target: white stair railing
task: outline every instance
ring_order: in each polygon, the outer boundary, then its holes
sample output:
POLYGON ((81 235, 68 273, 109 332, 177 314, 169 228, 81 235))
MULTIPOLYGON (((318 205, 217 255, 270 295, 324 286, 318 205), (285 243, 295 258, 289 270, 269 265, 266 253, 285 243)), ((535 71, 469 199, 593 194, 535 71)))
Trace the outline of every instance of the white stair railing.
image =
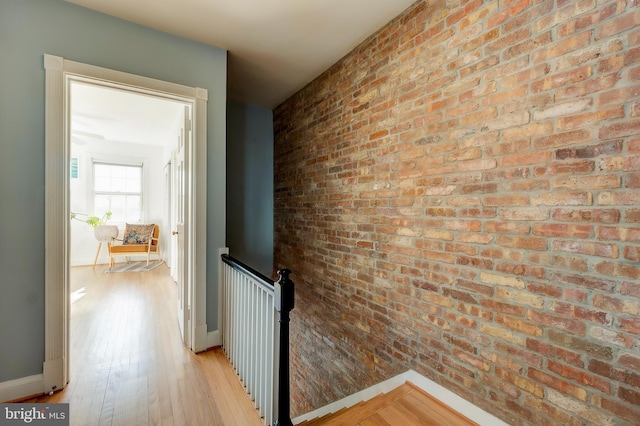
POLYGON ((293 307, 293 284, 288 278, 289 270, 278 271, 280 279, 275 283, 265 276, 227 255, 223 253, 220 264, 222 273, 221 294, 222 344, 226 355, 254 403, 265 425, 292 425, 289 414, 288 333, 289 312, 293 307), (282 363, 281 355, 286 356, 286 365, 282 363), (286 345, 282 350, 281 343, 286 345))

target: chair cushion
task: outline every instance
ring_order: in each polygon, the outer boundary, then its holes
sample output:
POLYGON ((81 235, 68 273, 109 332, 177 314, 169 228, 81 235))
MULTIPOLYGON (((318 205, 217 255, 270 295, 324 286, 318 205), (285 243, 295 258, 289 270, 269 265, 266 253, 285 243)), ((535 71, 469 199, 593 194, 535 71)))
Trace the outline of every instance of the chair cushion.
POLYGON ((154 224, 130 224, 126 223, 123 239, 123 245, 138 244, 148 244, 149 241, 154 228, 154 224))

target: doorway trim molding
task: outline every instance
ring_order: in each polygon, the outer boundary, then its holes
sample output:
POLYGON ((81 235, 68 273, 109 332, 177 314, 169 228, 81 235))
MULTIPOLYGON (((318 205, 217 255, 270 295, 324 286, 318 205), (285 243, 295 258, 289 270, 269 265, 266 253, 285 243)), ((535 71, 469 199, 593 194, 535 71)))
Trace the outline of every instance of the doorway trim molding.
POLYGON ((69 80, 89 80, 105 85, 166 98, 182 100, 192 104, 194 126, 190 154, 192 166, 187 179, 189 198, 187 203, 186 254, 188 258, 187 282, 192 290, 189 302, 191 309, 191 350, 198 352, 207 349, 206 298, 206 239, 207 115, 208 90, 200 88, 186 86, 67 60, 62 57, 44 54, 45 82, 45 350, 43 368, 43 392, 47 393, 64 388, 69 380, 69 327, 70 311, 69 288, 69 181, 70 129, 69 80))

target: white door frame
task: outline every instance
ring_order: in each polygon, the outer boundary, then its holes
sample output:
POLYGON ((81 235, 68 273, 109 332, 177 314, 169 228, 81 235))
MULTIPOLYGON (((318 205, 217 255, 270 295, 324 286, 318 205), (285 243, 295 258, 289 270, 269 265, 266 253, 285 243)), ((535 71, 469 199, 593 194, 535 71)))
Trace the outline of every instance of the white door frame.
POLYGON ((191 350, 198 352, 207 349, 206 300, 206 187, 207 106, 208 94, 206 89, 190 87, 71 61, 58 56, 44 54, 45 76, 45 321, 45 354, 43 366, 44 393, 64 388, 69 380, 69 223, 70 119, 69 90, 70 80, 87 80, 105 85, 191 103, 193 107, 193 127, 192 148, 190 154, 192 160, 187 179, 187 193, 192 195, 187 202, 189 213, 185 233, 185 255, 189 257, 187 276, 187 283, 192 287, 191 314, 191 350))

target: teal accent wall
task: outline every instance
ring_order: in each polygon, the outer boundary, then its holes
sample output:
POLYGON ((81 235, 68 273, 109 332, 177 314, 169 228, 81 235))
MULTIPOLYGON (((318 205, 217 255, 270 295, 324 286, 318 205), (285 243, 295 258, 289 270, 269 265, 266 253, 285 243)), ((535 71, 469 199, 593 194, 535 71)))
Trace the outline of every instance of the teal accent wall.
POLYGON ((273 247, 273 110, 230 101, 227 110, 227 245, 230 250, 230 255, 265 275, 274 278, 273 247))
POLYGON ((43 54, 47 53, 75 61, 181 84, 207 89, 209 94, 207 125, 208 151, 207 283, 207 323, 209 331, 217 330, 217 249, 225 246, 226 69, 227 65, 227 51, 177 37, 96 12, 59 0, 1 0, 0 8, 0 129, 0 382, 42 373, 44 354, 44 226, 45 211, 44 182, 45 77, 43 54))

